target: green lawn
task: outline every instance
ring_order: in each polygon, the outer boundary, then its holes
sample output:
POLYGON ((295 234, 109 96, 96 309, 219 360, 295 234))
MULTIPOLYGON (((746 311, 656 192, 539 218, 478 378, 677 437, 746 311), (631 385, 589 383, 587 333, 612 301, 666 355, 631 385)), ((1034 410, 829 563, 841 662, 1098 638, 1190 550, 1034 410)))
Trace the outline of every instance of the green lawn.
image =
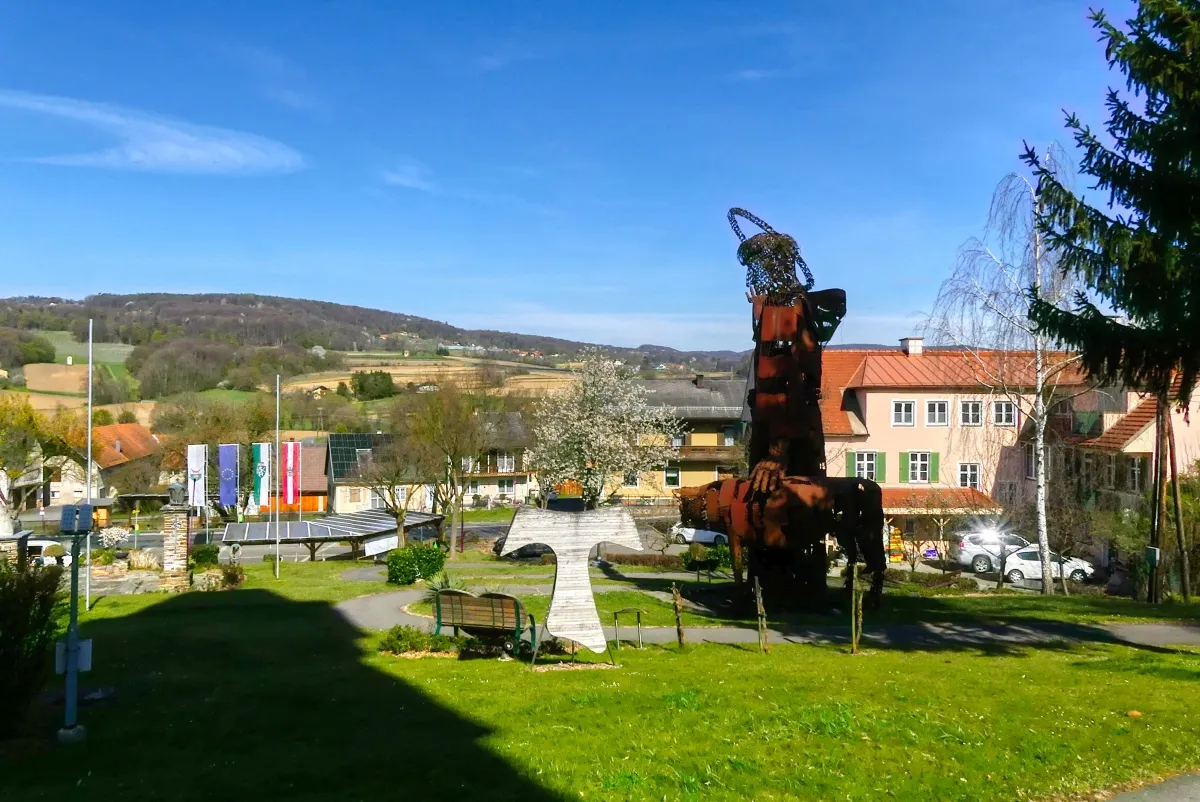
POLYGON ((511 522, 515 514, 515 508, 511 507, 496 507, 490 510, 486 509, 464 509, 463 514, 463 520, 467 522, 495 522, 506 523, 511 522))
POLYGON ((83 634, 95 642, 95 667, 83 685, 114 687, 115 699, 82 708, 89 742, 69 753, 48 743, 61 712, 43 706, 27 739, 0 746, 4 799, 175 800, 476 799, 499 800, 781 800, 796 799, 1007 800, 1075 794, 1200 766, 1200 714, 1188 703, 1200 690, 1200 655, 1105 646, 1017 649, 872 650, 855 657, 836 647, 775 646, 769 655, 730 645, 620 650, 617 670, 532 673, 522 663, 491 660, 409 660, 377 654, 378 636, 357 632, 335 613, 329 600, 378 589, 370 583, 338 583, 342 564, 285 564, 283 582, 272 579, 266 565, 251 565, 248 585, 239 591, 104 599, 84 621, 83 634))
MULTIPOLYGON (((67 356, 71 356, 76 364, 87 361, 87 342, 76 342, 69 331, 36 331, 56 347, 56 363, 65 364, 67 356)), ((135 347, 126 344, 105 342, 93 342, 93 359, 95 363, 123 363, 135 347)))
POLYGON ((235 403, 249 401, 263 394, 257 391, 249 391, 225 389, 214 388, 197 393, 199 396, 206 399, 235 403))

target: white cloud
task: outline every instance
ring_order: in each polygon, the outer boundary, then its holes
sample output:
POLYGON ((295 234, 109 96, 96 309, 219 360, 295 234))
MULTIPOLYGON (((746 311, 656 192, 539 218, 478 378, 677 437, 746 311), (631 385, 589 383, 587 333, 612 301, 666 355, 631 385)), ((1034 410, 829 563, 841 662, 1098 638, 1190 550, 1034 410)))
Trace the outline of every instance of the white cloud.
POLYGON ((297 110, 317 110, 323 107, 323 101, 310 87, 304 70, 283 55, 269 48, 237 42, 225 42, 219 45, 220 52, 228 59, 249 71, 254 76, 257 91, 264 97, 297 110))
POLYGON ((752 346, 748 315, 688 313, 622 312, 592 312, 552 309, 536 304, 515 304, 494 312, 454 314, 454 323, 460 327, 531 333, 587 342, 632 348, 644 344, 663 345, 681 350, 745 350, 752 346))
POLYGON ((385 184, 427 192, 435 192, 437 188, 431 177, 431 172, 428 167, 416 160, 407 158, 395 161, 392 166, 381 171, 380 178, 385 184))
POLYGON ((40 157, 33 161, 49 164, 160 172, 203 174, 250 174, 294 172, 304 167, 303 155, 280 142, 249 133, 191 123, 132 109, 68 98, 5 90, 0 90, 0 106, 49 115, 85 124, 111 135, 119 141, 114 147, 97 152, 40 157))

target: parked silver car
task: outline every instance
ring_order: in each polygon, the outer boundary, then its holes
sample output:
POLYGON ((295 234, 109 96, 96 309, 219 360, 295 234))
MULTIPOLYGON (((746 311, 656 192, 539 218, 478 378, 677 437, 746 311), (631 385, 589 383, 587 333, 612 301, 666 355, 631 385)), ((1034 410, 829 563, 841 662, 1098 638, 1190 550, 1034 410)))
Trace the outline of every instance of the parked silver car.
POLYGON ((950 546, 950 559, 964 566, 968 566, 976 573, 984 573, 1000 569, 1002 552, 1007 557, 1017 551, 1030 545, 1029 541, 1018 535, 1011 533, 1003 533, 993 530, 960 533, 950 546))

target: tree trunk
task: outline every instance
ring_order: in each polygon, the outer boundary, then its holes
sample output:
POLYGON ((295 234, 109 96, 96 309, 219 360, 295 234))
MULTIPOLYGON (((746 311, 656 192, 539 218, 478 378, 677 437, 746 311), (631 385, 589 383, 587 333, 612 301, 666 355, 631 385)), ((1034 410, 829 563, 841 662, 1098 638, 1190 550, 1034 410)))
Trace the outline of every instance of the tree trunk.
POLYGON ((1190 603, 1191 597, 1189 557, 1186 544, 1183 524, 1181 491, 1178 478, 1177 455, 1177 448, 1171 412, 1168 407, 1165 418, 1166 422, 1166 432, 1170 457, 1169 467, 1172 489, 1176 536, 1180 562, 1182 592, 1185 603, 1190 603))
POLYGON ((407 545, 405 529, 405 513, 393 513, 396 521, 397 527, 398 548, 403 548, 407 545))
POLYGON ((1167 442, 1166 421, 1169 416, 1168 394, 1164 393, 1159 400, 1156 421, 1156 468, 1155 503, 1156 507, 1155 526, 1152 530, 1152 545, 1160 549, 1159 558, 1151 577, 1152 601, 1159 604, 1162 600, 1164 579, 1163 562, 1161 548, 1167 517, 1167 442))
MULTIPOLYGON (((1053 579, 1048 536, 1045 438, 1046 422, 1045 378, 1044 354, 1045 340, 1039 336, 1035 338, 1035 393, 1034 404, 1035 450, 1036 514, 1037 542, 1042 572, 1042 594, 1053 595, 1053 579)), ((1001 546, 1002 564, 1006 549, 1001 546)))
POLYGON ((462 524, 462 507, 463 493, 457 492, 452 495, 450 501, 451 523, 449 541, 448 560, 455 561, 459 558, 458 545, 459 539, 465 534, 460 531, 462 524))

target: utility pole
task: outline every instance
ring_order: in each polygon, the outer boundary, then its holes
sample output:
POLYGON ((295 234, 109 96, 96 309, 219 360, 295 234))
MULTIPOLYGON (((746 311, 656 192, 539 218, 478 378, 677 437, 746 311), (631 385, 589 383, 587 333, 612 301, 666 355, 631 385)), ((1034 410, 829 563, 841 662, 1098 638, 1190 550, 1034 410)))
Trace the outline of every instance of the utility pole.
MULTIPOLYGON (((78 615, 79 611, 78 596, 80 553, 80 542, 78 533, 72 533, 70 614, 65 647, 65 692, 64 705, 65 709, 64 726, 58 733, 59 743, 79 743, 86 739, 86 728, 77 722, 79 657, 79 632, 78 615)), ((84 537, 90 537, 90 524, 88 530, 84 537)))
POLYGON ((276 579, 280 579, 280 548, 279 509, 281 497, 281 473, 283 469, 280 438, 280 377, 277 373, 276 380, 276 404, 275 419, 276 439, 275 458, 276 462, 275 479, 276 491, 274 508, 275 526, 275 563, 274 574, 276 579))
MULTIPOLYGON (((89 318, 88 331, 87 392, 86 451, 85 455, 86 463, 86 501, 90 515, 92 510, 93 470, 92 448, 93 394, 93 320, 89 318)), ((91 537, 92 521, 88 520, 86 527, 86 558, 87 570, 85 574, 85 611, 90 611, 91 537)))

